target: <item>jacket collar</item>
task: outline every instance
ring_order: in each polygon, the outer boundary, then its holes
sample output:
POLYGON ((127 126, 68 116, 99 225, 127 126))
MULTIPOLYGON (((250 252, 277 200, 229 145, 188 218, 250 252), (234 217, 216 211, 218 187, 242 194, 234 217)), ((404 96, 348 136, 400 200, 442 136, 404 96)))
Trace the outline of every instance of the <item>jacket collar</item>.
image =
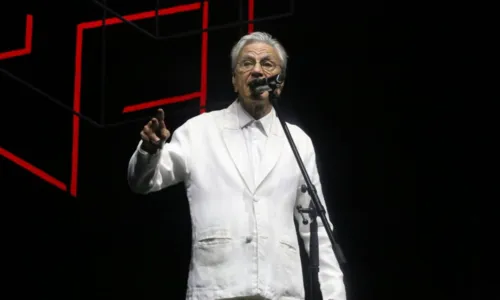
MULTIPOLYGON (((224 112, 224 128, 234 130, 241 129, 246 126, 253 121, 256 120, 248 114, 241 105, 239 101, 235 100, 224 112)), ((284 133, 278 118, 273 107, 271 111, 268 115, 258 120, 262 123, 266 135, 284 136, 284 133)))
POLYGON ((232 160, 239 172, 249 190, 252 194, 256 192, 259 187, 275 166, 280 157, 286 141, 282 127, 273 109, 271 117, 269 121, 270 126, 268 139, 266 143, 264 156, 260 164, 258 172, 259 176, 254 182, 252 174, 252 166, 249 162, 248 152, 245 139, 240 124, 240 120, 238 116, 238 110, 239 102, 235 101, 224 111, 224 129, 222 133, 224 142, 232 160))

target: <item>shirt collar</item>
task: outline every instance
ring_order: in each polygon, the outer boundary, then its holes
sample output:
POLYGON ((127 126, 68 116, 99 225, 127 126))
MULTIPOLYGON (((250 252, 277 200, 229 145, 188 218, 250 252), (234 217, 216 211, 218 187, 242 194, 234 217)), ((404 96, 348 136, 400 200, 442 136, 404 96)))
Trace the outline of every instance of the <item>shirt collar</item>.
POLYGON ((259 122, 261 125, 265 135, 268 136, 270 132, 272 124, 274 120, 275 112, 273 107, 271 110, 271 112, 266 115, 258 120, 255 120, 243 107, 241 103, 242 102, 238 102, 236 106, 237 106, 237 112, 239 124, 240 129, 241 129, 247 126, 253 122, 259 122))

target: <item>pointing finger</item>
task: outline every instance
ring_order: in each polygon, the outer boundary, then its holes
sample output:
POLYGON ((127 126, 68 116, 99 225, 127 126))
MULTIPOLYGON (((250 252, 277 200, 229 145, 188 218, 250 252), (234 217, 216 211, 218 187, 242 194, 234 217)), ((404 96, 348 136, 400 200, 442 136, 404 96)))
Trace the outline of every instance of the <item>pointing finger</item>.
POLYGON ((153 131, 157 131, 160 125, 158 120, 156 118, 152 118, 151 123, 152 121, 152 123, 151 127, 153 131))
POLYGON ((156 116, 159 121, 162 122, 164 119, 164 113, 163 109, 159 108, 161 109, 158 109, 157 114, 157 116, 156 116))

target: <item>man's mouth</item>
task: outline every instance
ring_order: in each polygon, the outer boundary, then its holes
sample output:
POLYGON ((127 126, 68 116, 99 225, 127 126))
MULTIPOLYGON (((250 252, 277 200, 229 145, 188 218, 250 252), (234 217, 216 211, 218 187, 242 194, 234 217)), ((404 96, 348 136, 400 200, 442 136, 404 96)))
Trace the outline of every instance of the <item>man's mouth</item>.
POLYGON ((251 90, 250 98, 255 101, 262 101, 266 99, 264 96, 265 91, 259 92, 255 90, 251 90))
POLYGON ((267 91, 269 91, 271 90, 269 86, 264 84, 260 79, 256 78, 248 82, 248 84, 247 84, 252 94, 261 94, 267 91), (261 81, 259 82, 256 81, 261 81))

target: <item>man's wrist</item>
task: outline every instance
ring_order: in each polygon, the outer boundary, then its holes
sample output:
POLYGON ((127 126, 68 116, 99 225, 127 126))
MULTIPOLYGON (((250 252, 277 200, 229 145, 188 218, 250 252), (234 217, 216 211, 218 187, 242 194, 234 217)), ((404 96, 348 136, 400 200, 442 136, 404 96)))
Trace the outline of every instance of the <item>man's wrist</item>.
POLYGON ((140 149, 150 155, 154 155, 158 153, 158 151, 161 147, 150 142, 143 141, 141 144, 140 149))

